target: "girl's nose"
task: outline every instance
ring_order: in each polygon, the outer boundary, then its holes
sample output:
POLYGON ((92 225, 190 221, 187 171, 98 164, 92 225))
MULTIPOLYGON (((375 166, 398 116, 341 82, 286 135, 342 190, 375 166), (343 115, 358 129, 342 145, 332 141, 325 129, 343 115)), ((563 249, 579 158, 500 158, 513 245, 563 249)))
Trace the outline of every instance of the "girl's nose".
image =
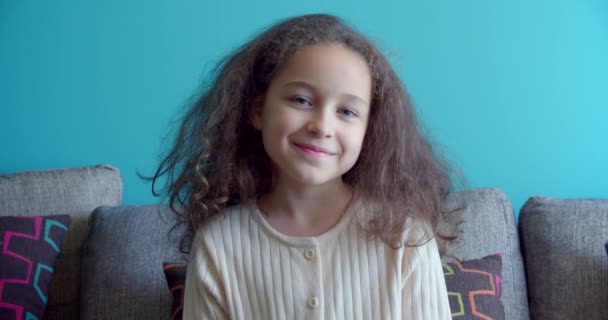
POLYGON ((334 130, 332 121, 331 116, 328 112, 319 112, 311 118, 307 125, 307 129, 309 132, 317 137, 324 138, 329 138, 333 136, 334 130))

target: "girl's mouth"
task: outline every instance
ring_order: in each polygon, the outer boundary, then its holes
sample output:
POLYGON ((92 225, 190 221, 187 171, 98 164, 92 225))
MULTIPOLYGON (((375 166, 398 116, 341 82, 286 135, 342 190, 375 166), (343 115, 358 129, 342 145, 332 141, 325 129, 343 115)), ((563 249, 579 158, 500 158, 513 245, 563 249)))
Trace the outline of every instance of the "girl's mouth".
POLYGON ((295 143, 293 143, 298 149, 307 154, 315 156, 331 156, 336 154, 325 149, 317 147, 310 145, 295 143))

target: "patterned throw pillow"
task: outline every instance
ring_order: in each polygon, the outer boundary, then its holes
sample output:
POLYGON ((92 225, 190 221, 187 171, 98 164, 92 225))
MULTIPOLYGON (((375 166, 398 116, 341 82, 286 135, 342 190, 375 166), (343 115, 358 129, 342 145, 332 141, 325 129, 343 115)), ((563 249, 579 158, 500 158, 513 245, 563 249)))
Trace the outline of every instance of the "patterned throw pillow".
POLYGON ((70 215, 54 215, 56 216, 33 217, 25 216, 21 217, 11 216, 0 216, 0 319, 14 319, 19 320, 42 319, 45 311, 48 299, 48 287, 52 277, 54 264, 59 253, 71 222, 70 215))
POLYGON ((453 319, 480 319, 493 320, 505 318, 504 307, 500 299, 502 278, 501 276, 502 264, 502 260, 500 255, 496 254, 479 259, 462 262, 443 263, 443 267, 453 319))
POLYGON ((181 320, 183 315, 184 295, 185 282, 187 265, 184 263, 172 263, 164 262, 163 265, 163 269, 167 283, 173 297, 172 310, 171 320, 181 320))

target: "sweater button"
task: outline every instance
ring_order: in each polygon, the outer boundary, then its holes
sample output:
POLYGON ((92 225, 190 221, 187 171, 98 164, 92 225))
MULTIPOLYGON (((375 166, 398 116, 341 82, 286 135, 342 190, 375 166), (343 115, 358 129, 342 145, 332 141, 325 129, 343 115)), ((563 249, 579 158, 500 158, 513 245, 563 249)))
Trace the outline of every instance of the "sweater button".
POLYGON ((314 309, 318 307, 319 303, 318 298, 315 296, 308 298, 307 304, 310 309, 314 309))
POLYGON ((313 259, 315 255, 315 251, 312 249, 306 249, 304 252, 304 257, 308 260, 309 260, 313 259))

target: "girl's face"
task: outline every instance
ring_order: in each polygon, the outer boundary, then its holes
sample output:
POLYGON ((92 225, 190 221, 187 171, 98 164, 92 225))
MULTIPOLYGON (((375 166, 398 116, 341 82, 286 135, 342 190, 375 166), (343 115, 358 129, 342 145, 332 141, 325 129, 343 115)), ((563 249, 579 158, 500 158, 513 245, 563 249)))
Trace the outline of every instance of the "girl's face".
POLYGON ((364 59, 355 52, 341 45, 335 44, 302 47, 290 57, 272 80, 264 98, 263 104, 255 108, 252 117, 253 125, 262 132, 264 148, 274 163, 279 182, 290 181, 307 185, 318 185, 336 181, 354 165, 360 153, 368 122, 371 94, 371 78, 368 66, 364 59))

